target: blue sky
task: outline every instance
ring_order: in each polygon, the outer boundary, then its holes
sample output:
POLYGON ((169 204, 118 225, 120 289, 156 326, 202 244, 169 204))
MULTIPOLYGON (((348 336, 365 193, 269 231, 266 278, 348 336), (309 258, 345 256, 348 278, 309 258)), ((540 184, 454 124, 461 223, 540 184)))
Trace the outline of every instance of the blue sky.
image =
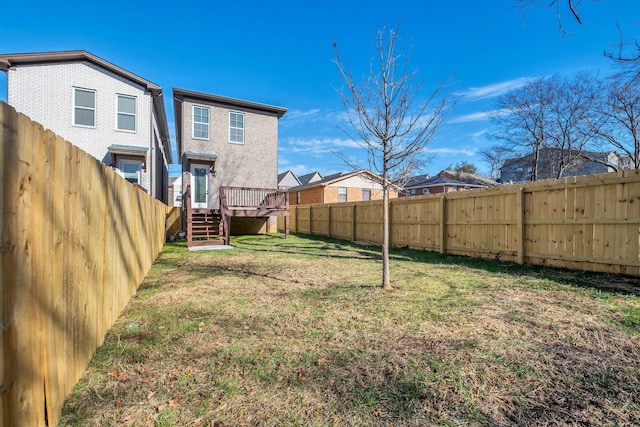
MULTIPOLYGON (((434 174, 452 164, 467 160, 486 171, 480 152, 496 143, 489 138, 492 126, 486 115, 495 105, 496 96, 540 76, 590 71, 605 75, 614 72, 614 66, 602 53, 618 40, 617 22, 628 37, 639 36, 640 0, 583 0, 579 8, 584 24, 579 26, 562 9, 565 28, 571 36, 559 34, 555 11, 540 4, 533 5, 525 15, 513 8, 514 0, 333 1, 225 1, 194 2, 113 0, 108 2, 37 1, 5 2, 0 12, 0 53, 16 53, 84 49, 163 87, 172 142, 175 146, 171 87, 176 87, 280 106, 290 109, 280 121, 279 148, 279 171, 290 169, 299 174, 318 170, 325 175, 348 168, 333 152, 339 150, 349 157, 365 157, 338 127, 345 126, 343 108, 334 88, 341 84, 333 61, 333 43, 337 41, 342 59, 347 60, 355 75, 366 73, 373 51, 370 44, 380 27, 401 24, 402 41, 412 46, 411 63, 423 84, 424 97, 440 82, 449 81, 448 90, 457 103, 428 149, 434 158, 419 172, 434 174)), ((6 75, 0 72, 0 100, 6 101, 6 75)), ((176 176, 181 168, 176 164, 170 167, 170 174, 176 176)))

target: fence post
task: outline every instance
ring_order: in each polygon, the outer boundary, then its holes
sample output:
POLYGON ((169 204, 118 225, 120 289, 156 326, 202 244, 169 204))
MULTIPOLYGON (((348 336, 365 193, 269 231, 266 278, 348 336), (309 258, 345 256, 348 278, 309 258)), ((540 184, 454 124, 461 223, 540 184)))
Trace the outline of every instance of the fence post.
POLYGON ((356 241, 356 205, 355 202, 352 206, 352 241, 356 241))
POLYGON ((388 216, 389 214, 388 221, 389 242, 390 247, 394 245, 394 242, 392 241, 393 235, 393 207, 392 200, 388 198, 388 216))
POLYGON ((310 204, 309 209, 309 234, 312 235, 313 235, 313 218, 312 207, 310 204))
POLYGON ((520 187, 517 192, 517 231, 519 240, 517 247, 517 264, 524 264, 524 244, 525 238, 524 215, 525 210, 524 207, 524 188, 520 187))
POLYGON ((445 255, 446 251, 446 198, 444 194, 441 198, 440 211, 440 253, 445 255))
POLYGON ((330 237, 332 236, 331 229, 331 205, 327 205, 327 213, 328 231, 328 237, 330 237))

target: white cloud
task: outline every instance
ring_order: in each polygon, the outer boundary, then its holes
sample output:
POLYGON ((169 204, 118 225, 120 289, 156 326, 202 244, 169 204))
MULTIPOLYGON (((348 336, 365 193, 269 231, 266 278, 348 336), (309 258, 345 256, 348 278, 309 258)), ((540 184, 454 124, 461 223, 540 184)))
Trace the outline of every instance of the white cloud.
POLYGON ((475 100, 490 98, 499 96, 521 87, 533 80, 533 77, 522 77, 514 79, 480 87, 472 87, 466 90, 459 92, 454 93, 463 98, 475 100))
POLYGON ((447 121, 447 124, 453 124, 474 122, 488 120, 493 116, 496 116, 506 114, 508 114, 512 111, 505 109, 496 109, 498 110, 483 111, 459 116, 447 121))
POLYGON ((460 154, 468 156, 476 156, 476 151, 472 149, 464 148, 448 148, 444 147, 442 148, 427 148, 427 153, 439 155, 460 155, 460 154))
POLYGON ((489 111, 483 111, 485 112, 480 112, 468 114, 456 117, 448 121, 449 124, 464 123, 479 121, 488 120, 493 112, 489 111))
POLYGON ((291 110, 287 112, 283 118, 284 119, 290 120, 294 120, 302 118, 306 118, 315 116, 319 114, 321 110, 319 109, 313 109, 311 110, 304 111, 300 110, 291 110))
POLYGON ((486 128, 479 131, 471 133, 471 137, 474 139, 477 139, 484 135, 488 132, 488 128, 487 130, 486 128))
POLYGON ((281 153, 301 154, 318 156, 323 154, 330 153, 343 148, 360 148, 360 146, 354 141, 350 139, 338 138, 313 138, 309 139, 297 138, 288 138, 280 148, 281 153))

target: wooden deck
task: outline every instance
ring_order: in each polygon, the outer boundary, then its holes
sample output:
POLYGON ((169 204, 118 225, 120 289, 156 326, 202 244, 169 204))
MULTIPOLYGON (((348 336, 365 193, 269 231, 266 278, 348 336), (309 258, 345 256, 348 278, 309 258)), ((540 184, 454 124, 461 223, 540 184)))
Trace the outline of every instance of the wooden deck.
POLYGON ((219 186, 220 202, 220 209, 191 209, 191 197, 190 187, 188 185, 183 199, 186 207, 187 236, 188 246, 218 245, 229 244, 231 229, 231 217, 243 217, 266 218, 274 216, 280 216, 285 217, 285 239, 289 233, 289 199, 287 190, 258 188, 234 187, 219 186))

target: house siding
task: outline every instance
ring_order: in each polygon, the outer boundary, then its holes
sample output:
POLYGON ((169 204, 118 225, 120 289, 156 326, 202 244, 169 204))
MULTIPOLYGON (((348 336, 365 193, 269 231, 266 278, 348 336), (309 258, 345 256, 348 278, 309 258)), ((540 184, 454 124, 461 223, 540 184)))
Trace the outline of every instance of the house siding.
POLYGON ((146 170, 141 171, 141 185, 156 198, 167 201, 166 186, 160 190, 166 171, 166 155, 162 150, 160 142, 152 143, 152 101, 150 93, 141 86, 89 62, 61 62, 18 66, 8 70, 8 103, 18 110, 64 138, 107 165, 111 165, 112 160, 107 148, 112 144, 144 147, 148 149, 146 156, 146 170), (96 120, 94 128, 73 126, 73 87, 96 90, 96 120), (116 94, 135 96, 137 100, 136 132, 116 131, 116 94), (156 177, 152 178, 152 169, 156 169, 156 177), (154 153, 160 149, 160 156, 154 153), (152 186, 152 179, 156 185, 152 186))
MULTIPOLYGON (((300 195, 300 204, 316 204, 323 203, 324 199, 324 187, 320 186, 304 189, 299 191, 300 195)), ((297 195, 298 191, 291 191, 289 195, 289 200, 290 204, 298 204, 297 199, 297 195)))
MULTIPOLYGON (((182 111, 182 151, 213 152, 218 156, 215 165, 216 176, 210 175, 209 208, 219 208, 219 186, 227 186, 264 188, 277 188, 277 169, 278 119, 277 114, 260 113, 254 112, 249 109, 191 99, 184 99, 182 111), (207 140, 193 138, 192 128, 193 105, 208 107, 210 111, 209 126, 209 136, 207 140), (244 113, 244 144, 229 143, 229 112, 244 113)), ((185 167, 183 179, 186 184, 190 183, 190 171, 185 167)))
MULTIPOLYGON (((501 181, 505 183, 512 182, 527 182, 531 180, 531 174, 533 162, 533 155, 530 154, 521 158, 510 161, 501 168, 501 181)), ((564 170, 562 177, 566 177, 595 174, 612 172, 613 169, 601 163, 592 161, 587 159, 578 159, 570 166, 564 170)), ((538 165, 538 180, 551 179, 557 178, 557 170, 554 170, 557 160, 556 156, 546 150, 541 150, 538 165)), ((604 156, 614 156, 613 153, 606 153, 601 155, 604 161, 604 156)), ((613 163, 617 161, 615 158, 607 157, 607 160, 613 163)))

